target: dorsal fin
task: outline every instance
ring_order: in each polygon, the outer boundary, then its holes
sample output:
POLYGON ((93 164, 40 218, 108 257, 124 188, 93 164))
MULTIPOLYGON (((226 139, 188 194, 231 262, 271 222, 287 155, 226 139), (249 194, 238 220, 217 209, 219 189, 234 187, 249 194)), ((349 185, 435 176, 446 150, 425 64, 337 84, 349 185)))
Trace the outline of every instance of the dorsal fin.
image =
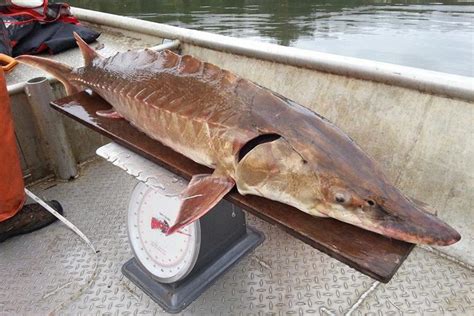
POLYGON ((44 58, 36 56, 26 55, 22 55, 15 58, 17 61, 40 69, 45 71, 51 74, 64 84, 66 91, 68 95, 79 92, 79 91, 70 81, 73 70, 71 66, 49 59, 44 58))
POLYGON ((75 32, 73 32, 74 37, 76 40, 77 44, 80 49, 84 59, 85 65, 86 66, 91 65, 93 60, 97 58, 103 59, 102 58, 102 56, 101 56, 91 47, 75 32))

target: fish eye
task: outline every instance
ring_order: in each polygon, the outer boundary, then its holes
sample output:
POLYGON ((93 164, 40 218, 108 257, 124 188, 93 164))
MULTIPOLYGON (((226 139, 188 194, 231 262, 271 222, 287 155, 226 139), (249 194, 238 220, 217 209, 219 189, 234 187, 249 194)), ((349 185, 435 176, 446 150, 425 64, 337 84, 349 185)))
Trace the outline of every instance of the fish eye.
POLYGON ((341 203, 342 204, 346 202, 346 199, 343 193, 336 193, 335 196, 335 200, 337 203, 341 203))

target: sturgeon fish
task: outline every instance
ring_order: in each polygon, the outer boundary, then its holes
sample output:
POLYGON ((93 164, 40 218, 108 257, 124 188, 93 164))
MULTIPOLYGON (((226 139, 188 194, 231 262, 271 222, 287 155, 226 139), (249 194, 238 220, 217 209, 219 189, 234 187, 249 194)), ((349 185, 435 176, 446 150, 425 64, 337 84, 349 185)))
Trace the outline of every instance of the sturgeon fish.
POLYGON ((284 203, 314 216, 330 217, 388 237, 414 243, 449 245, 456 242, 461 238, 458 232, 436 217, 428 213, 422 204, 415 203, 392 184, 373 160, 346 134, 323 117, 287 98, 221 68, 188 55, 182 56, 168 50, 156 52, 149 49, 119 53, 107 58, 102 57, 75 34, 85 62, 83 67, 75 68, 44 58, 32 56, 19 56, 18 61, 48 71, 63 83, 69 95, 90 88, 114 107, 110 110, 97 113, 110 118, 124 118, 145 134, 200 164, 215 169, 212 174, 195 175, 181 195, 183 201, 175 223, 168 229, 167 234, 173 233, 204 215, 235 186, 240 194, 253 194, 284 203))

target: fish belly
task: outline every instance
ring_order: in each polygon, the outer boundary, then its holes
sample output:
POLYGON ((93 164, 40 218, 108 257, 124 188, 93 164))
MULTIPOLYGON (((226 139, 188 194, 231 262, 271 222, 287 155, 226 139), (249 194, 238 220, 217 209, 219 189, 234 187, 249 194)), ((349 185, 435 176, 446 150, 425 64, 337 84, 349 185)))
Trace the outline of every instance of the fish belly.
POLYGON ((205 122, 194 120, 192 118, 183 116, 176 112, 163 109, 159 107, 147 104, 132 97, 125 97, 105 91, 100 91, 99 93, 105 100, 114 105, 115 110, 120 114, 135 127, 147 135, 198 163, 215 169, 216 163, 212 148, 210 145, 210 130, 209 125, 205 122))

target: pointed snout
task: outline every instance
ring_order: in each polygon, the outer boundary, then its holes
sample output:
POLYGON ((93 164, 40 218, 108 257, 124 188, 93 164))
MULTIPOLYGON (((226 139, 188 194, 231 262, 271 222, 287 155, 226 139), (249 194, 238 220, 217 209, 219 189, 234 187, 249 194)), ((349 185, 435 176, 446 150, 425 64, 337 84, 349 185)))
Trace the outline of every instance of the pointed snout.
POLYGON ((410 203, 411 205, 406 205, 403 210, 385 209, 378 210, 384 214, 378 223, 377 232, 389 237, 412 243, 445 246, 453 244, 461 239, 460 234, 453 228, 435 216, 426 212, 420 207, 410 203))

